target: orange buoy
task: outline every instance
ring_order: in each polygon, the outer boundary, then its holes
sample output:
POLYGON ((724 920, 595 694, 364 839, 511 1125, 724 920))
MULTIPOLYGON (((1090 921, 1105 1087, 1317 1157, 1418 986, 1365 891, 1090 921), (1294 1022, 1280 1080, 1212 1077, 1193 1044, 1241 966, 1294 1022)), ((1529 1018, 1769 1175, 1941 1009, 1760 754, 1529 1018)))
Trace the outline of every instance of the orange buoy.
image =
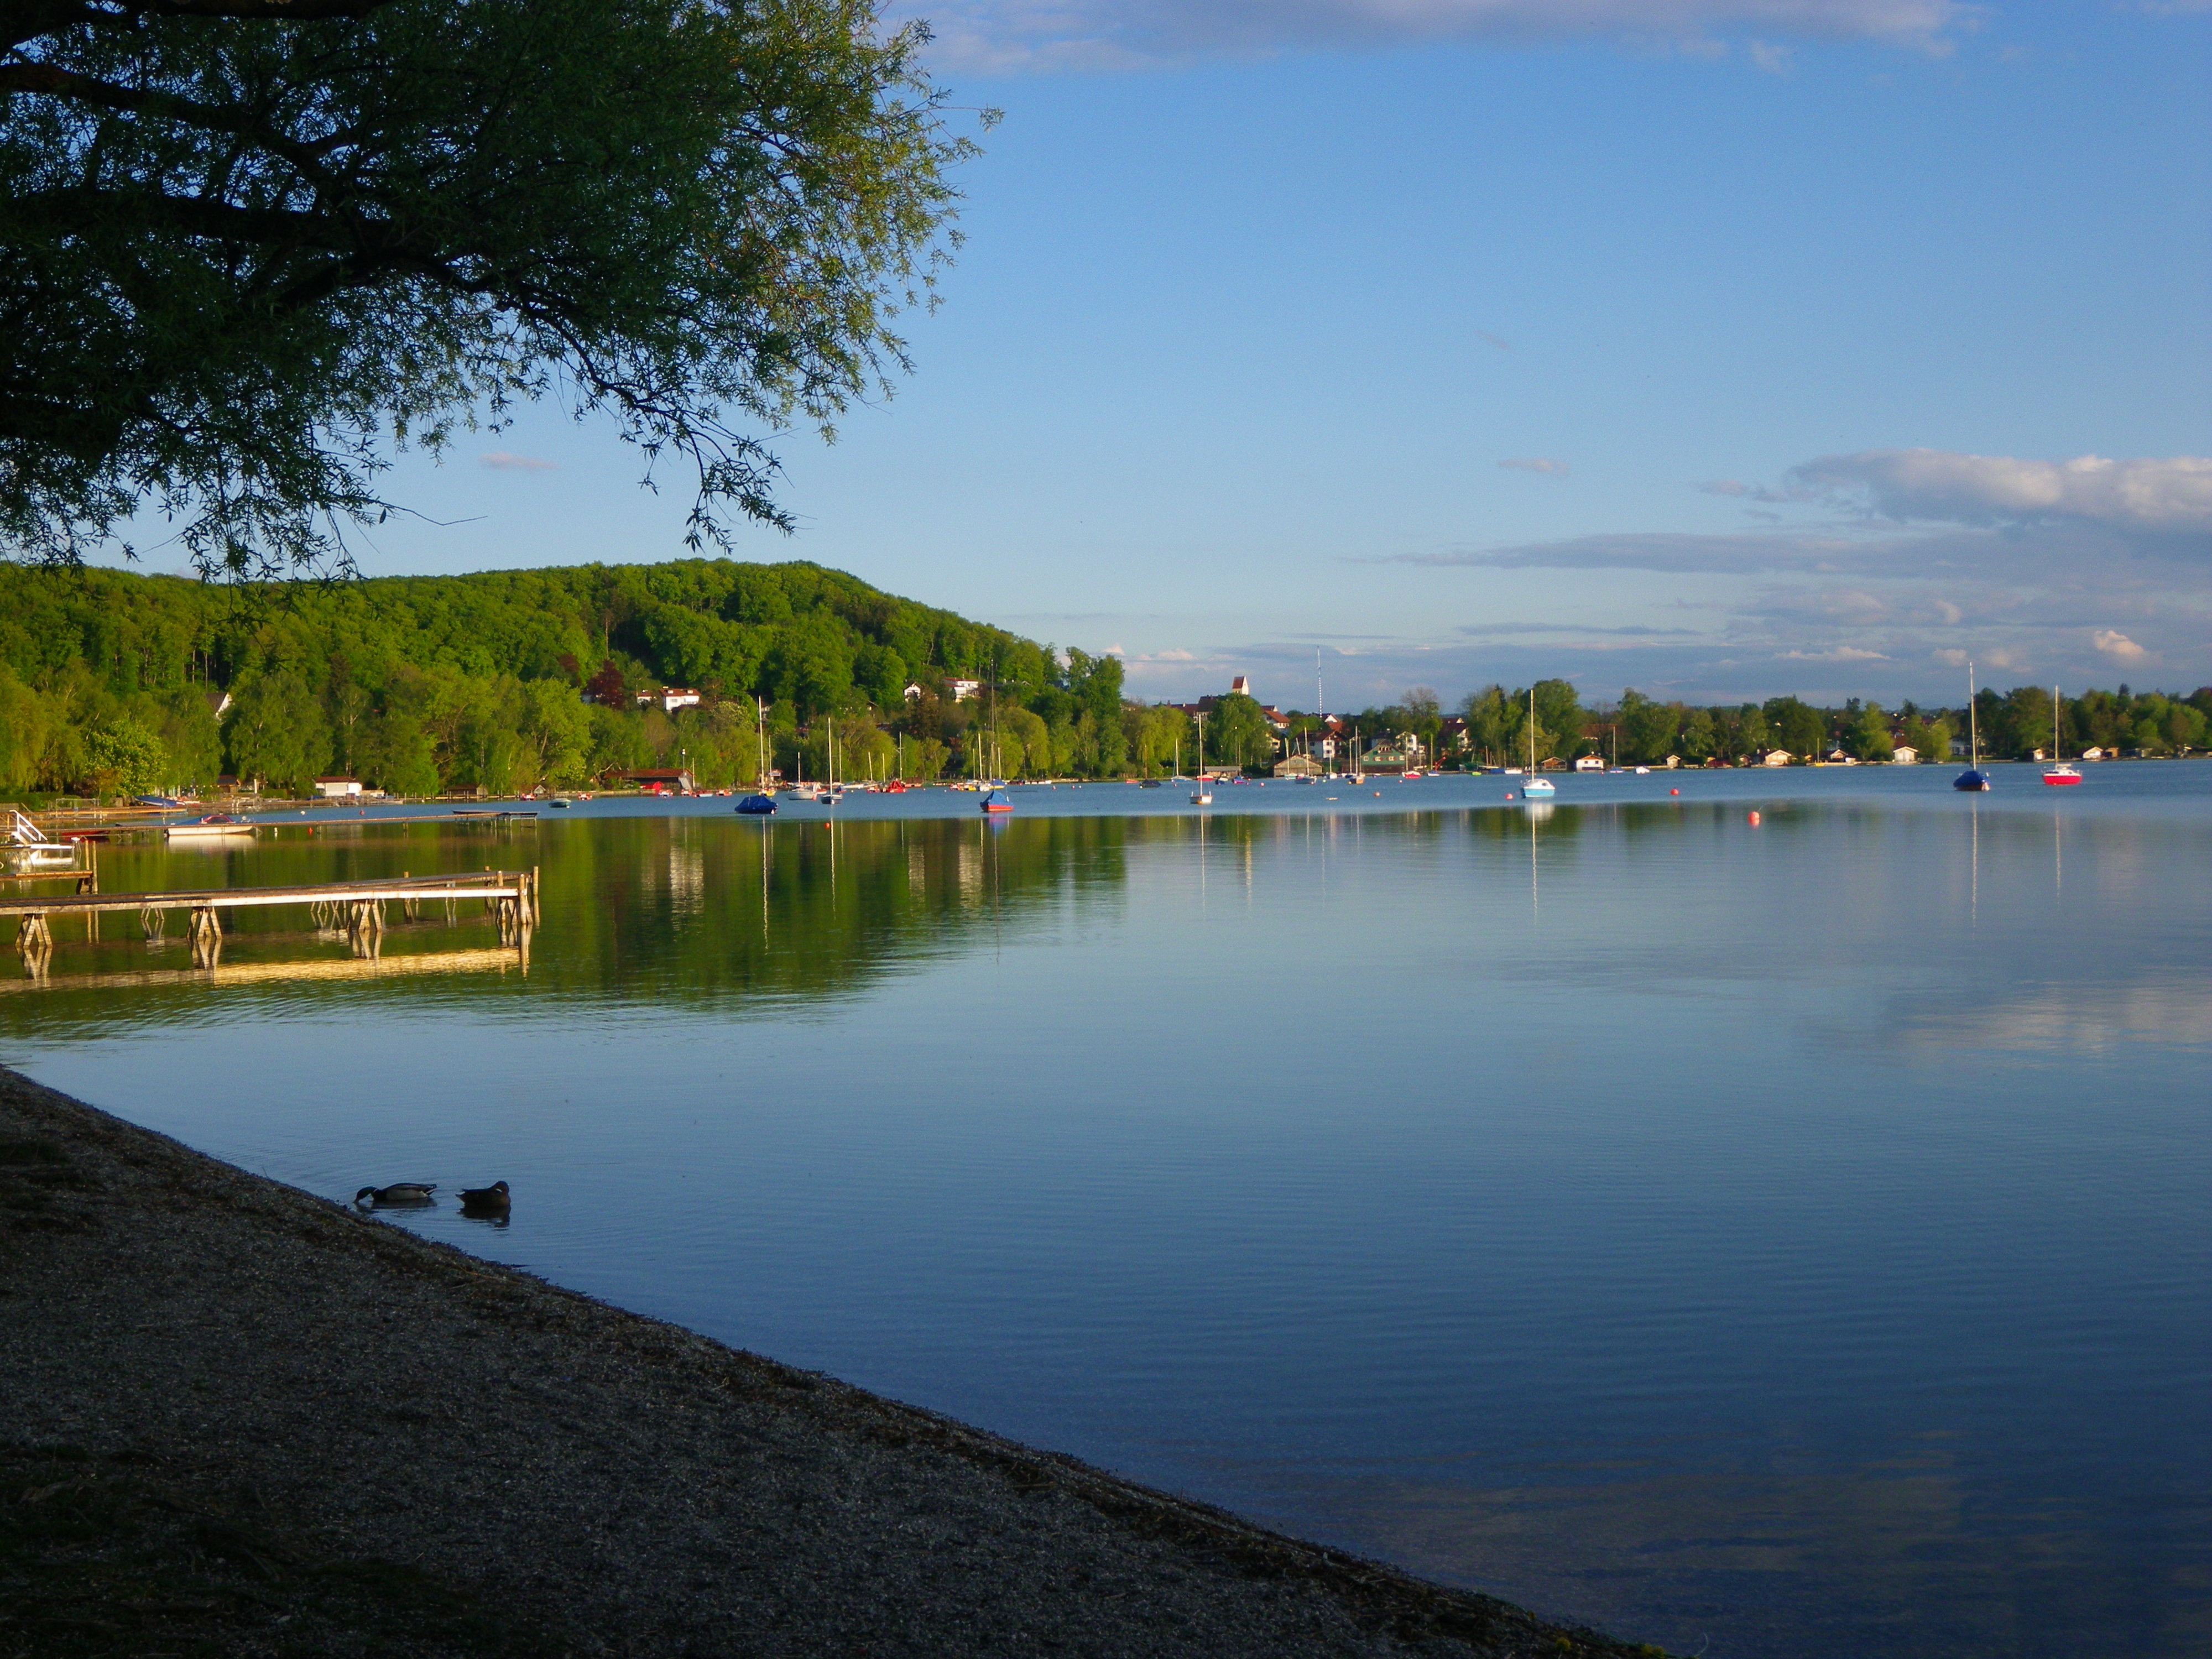
POLYGON ((1679 796, 1680 792, 1679 788, 1671 788, 1669 793, 1673 796, 1679 796))
POLYGON ((1747 814, 1747 822, 1749 825, 1757 826, 1760 824, 1762 821, 1760 813, 1753 810, 1747 814))

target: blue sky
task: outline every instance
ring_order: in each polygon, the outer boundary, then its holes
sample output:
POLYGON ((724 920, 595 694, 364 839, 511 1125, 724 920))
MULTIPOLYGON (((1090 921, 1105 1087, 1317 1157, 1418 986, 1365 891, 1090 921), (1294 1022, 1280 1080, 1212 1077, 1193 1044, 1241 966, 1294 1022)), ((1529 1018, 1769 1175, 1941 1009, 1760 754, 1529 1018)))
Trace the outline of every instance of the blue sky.
MULTIPOLYGON (((966 0, 933 11, 938 70, 962 102, 1006 112, 964 178, 966 241, 936 314, 908 319, 917 370, 887 404, 853 411, 834 447, 800 430, 778 441, 799 534, 744 533, 744 557, 807 557, 1042 639, 1123 653, 1139 695, 1181 697, 1249 672, 1263 698, 1309 706, 1318 646, 1331 706, 1565 673, 1591 695, 1956 696, 1970 655, 1992 680, 2195 686, 2212 679, 2212 12, 2198 3, 1958 7, 1938 0, 966 0)), ((443 525, 388 524, 359 544, 370 574, 678 556, 687 490, 674 473, 655 497, 611 431, 542 410, 431 466, 403 460, 391 493, 443 525)))

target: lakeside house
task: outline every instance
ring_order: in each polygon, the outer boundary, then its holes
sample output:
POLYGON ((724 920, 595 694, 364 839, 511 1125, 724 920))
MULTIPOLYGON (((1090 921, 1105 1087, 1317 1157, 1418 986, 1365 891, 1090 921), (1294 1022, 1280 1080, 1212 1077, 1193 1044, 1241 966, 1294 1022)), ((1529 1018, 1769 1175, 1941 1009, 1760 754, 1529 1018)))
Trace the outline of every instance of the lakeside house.
POLYGON ((1778 749, 1765 751, 1760 759, 1760 764, 1768 767, 1786 767, 1793 763, 1795 757, 1789 751, 1778 749))
POLYGON ((665 713, 672 714, 678 708, 698 706, 702 702, 702 694, 694 688, 665 687, 658 690, 640 690, 635 693, 635 701, 641 708, 658 701, 665 713))
POLYGON ((687 769, 644 769, 611 773, 611 781, 635 783, 646 793, 684 795, 695 793, 693 776, 687 769))
POLYGON ((1305 755, 1294 754, 1276 763, 1273 769, 1273 775, 1279 777, 1319 777, 1325 769, 1315 760, 1305 755))
POLYGON ((947 683, 953 702, 957 702, 973 699, 978 696, 983 689, 981 681, 968 678, 953 678, 947 683))
POLYGON ((1919 751, 1916 747, 1907 744, 1899 744, 1893 750, 1893 764, 1917 764, 1920 759, 1919 751))
POLYGON ((350 777, 319 777, 313 781, 317 794, 325 799, 343 799, 358 797, 363 794, 363 787, 360 781, 350 777))
POLYGON ((1601 757, 1594 755, 1587 755, 1575 758, 1572 769, 1578 773, 1591 772, 1603 772, 1606 769, 1605 760, 1601 757))

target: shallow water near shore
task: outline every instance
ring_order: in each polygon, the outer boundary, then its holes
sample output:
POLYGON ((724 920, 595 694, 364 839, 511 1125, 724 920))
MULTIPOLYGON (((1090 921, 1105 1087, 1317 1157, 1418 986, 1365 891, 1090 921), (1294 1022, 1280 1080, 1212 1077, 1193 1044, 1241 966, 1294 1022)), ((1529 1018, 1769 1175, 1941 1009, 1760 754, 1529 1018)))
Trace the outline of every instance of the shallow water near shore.
POLYGON ((748 823, 719 803, 598 804, 527 826, 310 819, 241 848, 204 853, 117 844, 100 861, 108 892, 538 866, 544 909, 524 966, 477 906, 393 922, 373 964, 294 911, 241 912, 214 975, 193 970, 187 943, 64 922, 43 986, 0 956, 0 1057, 61 1089, 258 1171, 343 1200, 365 1182, 436 1180, 441 1202, 392 1220, 621 1304, 1334 1543, 1689 1655, 2128 1655, 2212 1653, 2212 764, 2105 767, 2069 793, 2003 768, 1995 796, 1954 797, 1939 770, 1567 780, 1550 809, 1504 802, 1510 781, 1220 789, 1214 814, 1123 787, 1020 792, 1015 823, 978 823, 972 796, 878 797, 748 823), (507 1228, 461 1218, 449 1194, 503 1176, 517 1194, 507 1228))

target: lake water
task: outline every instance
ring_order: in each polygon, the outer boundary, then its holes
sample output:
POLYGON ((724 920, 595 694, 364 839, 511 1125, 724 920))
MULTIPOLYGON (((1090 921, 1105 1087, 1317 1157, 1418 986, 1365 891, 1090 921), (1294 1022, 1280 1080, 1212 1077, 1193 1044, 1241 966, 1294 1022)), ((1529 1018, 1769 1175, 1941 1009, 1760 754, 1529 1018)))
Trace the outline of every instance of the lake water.
POLYGON ((1211 812, 1126 786, 1018 791, 1015 822, 986 826, 972 797, 935 792, 740 821, 724 802, 601 804, 514 827, 312 820, 225 853, 107 848, 106 890, 540 866, 544 914, 524 973, 477 906, 392 927, 373 969, 292 911, 241 912, 214 975, 112 919, 97 945, 66 922, 42 987, 0 953, 0 1060, 215 1154, 337 1199, 368 1182, 512 1182, 513 1224, 498 1230, 442 1207, 393 1221, 611 1300, 1371 1555, 1690 1655, 2171 1656, 2212 1650, 2212 764, 2105 766, 2069 793, 2007 767, 1990 797, 1955 797, 1942 769, 1568 779, 1551 810, 1504 800, 1510 779, 1220 790, 1211 812))

